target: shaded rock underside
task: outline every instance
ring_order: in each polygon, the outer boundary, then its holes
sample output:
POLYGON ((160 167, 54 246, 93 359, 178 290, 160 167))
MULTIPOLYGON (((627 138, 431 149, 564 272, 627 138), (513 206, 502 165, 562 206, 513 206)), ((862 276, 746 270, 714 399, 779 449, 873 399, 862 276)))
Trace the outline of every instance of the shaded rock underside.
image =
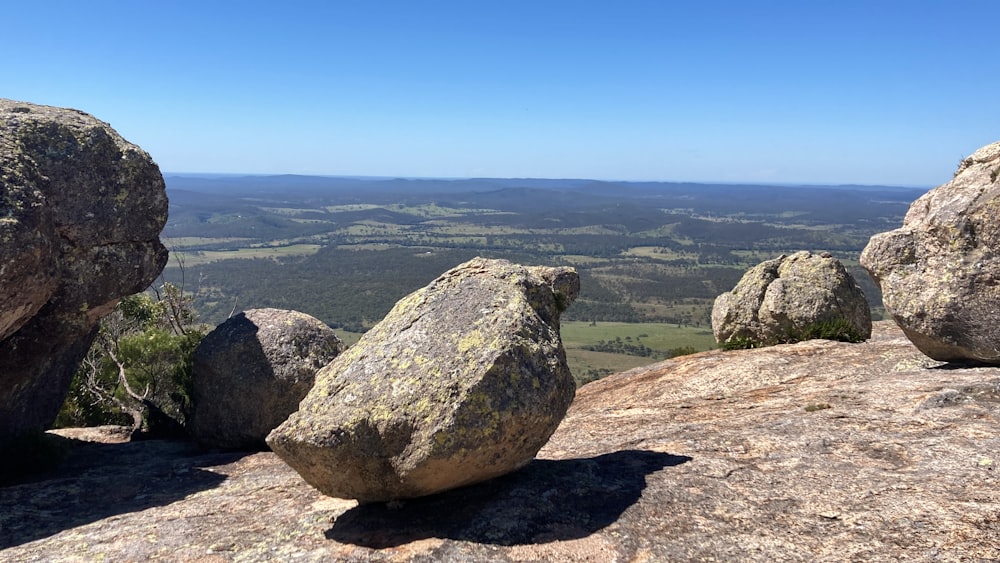
POLYGON ((460 560, 464 561, 865 560, 987 560, 1000 558, 1000 369, 937 364, 919 353, 892 324, 877 323, 873 339, 861 345, 816 341, 749 351, 701 353, 620 374, 582 387, 565 420, 535 461, 521 471, 486 483, 398 505, 367 505, 321 496, 271 453, 210 455, 185 444, 158 441, 109 444, 63 438, 75 447, 63 470, 39 482, 0 488, 0 558, 11 561, 108 560, 377 561, 460 560))

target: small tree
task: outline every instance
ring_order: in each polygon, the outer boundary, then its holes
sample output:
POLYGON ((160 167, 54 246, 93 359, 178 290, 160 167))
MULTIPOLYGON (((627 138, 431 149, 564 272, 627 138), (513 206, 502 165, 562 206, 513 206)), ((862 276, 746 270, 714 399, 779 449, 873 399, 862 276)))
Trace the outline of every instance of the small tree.
POLYGON ((131 425, 134 434, 161 435, 174 435, 183 431, 190 410, 192 357, 194 350, 207 331, 195 323, 196 315, 190 300, 177 285, 164 283, 148 292, 123 298, 112 313, 101 321, 95 340, 74 377, 68 397, 56 420, 56 427, 114 424, 131 425))

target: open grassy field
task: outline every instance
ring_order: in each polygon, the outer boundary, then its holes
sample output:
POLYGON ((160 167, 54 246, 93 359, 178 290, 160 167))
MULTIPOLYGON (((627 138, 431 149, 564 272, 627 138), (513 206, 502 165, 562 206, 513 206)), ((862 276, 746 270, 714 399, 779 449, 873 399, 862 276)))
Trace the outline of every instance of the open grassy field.
POLYGON ((235 250, 214 250, 179 252, 186 267, 190 267, 222 260, 237 259, 249 259, 262 258, 273 259, 291 256, 302 256, 314 254, 322 247, 318 244, 295 244, 286 246, 251 248, 242 248, 235 250))
POLYGON ((204 247, 218 245, 231 244, 248 245, 254 243, 253 239, 234 237, 163 237, 162 242, 169 248, 173 250, 181 250, 194 247, 204 247))
POLYGON ((561 323, 561 334, 570 369, 579 382, 654 363, 671 351, 680 348, 690 348, 696 351, 703 351, 715 347, 715 342, 710 330, 695 327, 670 325, 661 323, 587 322, 570 321, 561 323), (655 356, 642 356, 589 350, 584 347, 620 339, 626 344, 642 345, 654 351, 655 356))
POLYGON ((589 323, 581 321, 570 321, 561 323, 561 333, 564 345, 568 349, 619 338, 640 341, 646 346, 654 350, 665 352, 675 348, 688 347, 701 351, 713 348, 716 344, 711 331, 705 328, 687 327, 661 323, 640 323, 606 322, 589 323))
POLYGON ((575 379, 581 384, 604 376, 655 363, 661 360, 650 358, 576 349, 567 349, 567 363, 575 379))
POLYGON ((694 252, 681 252, 673 251, 667 248, 651 246, 640 246, 630 248, 623 252, 623 256, 632 256, 636 257, 662 261, 685 260, 697 261, 699 257, 698 253, 694 252))
POLYGON ((333 330, 337 335, 346 345, 351 346, 355 344, 363 335, 362 333, 352 332, 343 329, 337 328, 333 330))

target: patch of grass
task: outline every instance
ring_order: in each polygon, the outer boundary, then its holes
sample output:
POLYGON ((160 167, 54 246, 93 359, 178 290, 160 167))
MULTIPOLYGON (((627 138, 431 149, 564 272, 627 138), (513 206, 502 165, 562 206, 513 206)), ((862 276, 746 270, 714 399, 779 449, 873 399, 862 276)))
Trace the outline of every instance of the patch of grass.
POLYGON ((611 259, 600 257, 595 257, 580 255, 563 255, 558 258, 564 263, 575 266, 591 266, 597 264, 603 264, 610 263, 611 259))
POLYGON ((606 322, 589 323, 584 321, 565 321, 561 323, 560 331, 564 345, 568 349, 597 344, 601 341, 607 341, 619 338, 641 343, 653 350, 665 353, 677 348, 690 347, 698 351, 708 350, 716 346, 710 331, 703 328, 677 326, 673 324, 655 323, 640 323, 606 322))
POLYGON ((639 246, 630 248, 622 253, 625 256, 631 256, 663 261, 671 261, 684 259, 694 261, 699 260, 699 254, 692 252, 678 252, 665 247, 647 246, 639 246))
POLYGON ((433 234, 449 236, 478 236, 501 235, 517 235, 534 236, 533 232, 527 229, 519 228, 515 228, 508 226, 480 225, 449 221, 437 220, 439 221, 428 221, 424 222, 425 229, 422 232, 433 234))
POLYGON ((661 354, 660 358, 679 354, 712 349, 715 343, 711 333, 702 329, 657 323, 643 323, 563 321, 560 330, 569 366, 579 385, 615 373, 656 363, 659 358, 588 350, 582 347, 620 339, 625 343, 641 344, 661 354))
POLYGON ((294 244, 294 245, 275 247, 243 248, 236 250, 211 250, 182 253, 185 266, 189 267, 222 260, 237 259, 250 259, 261 258, 274 259, 291 256, 305 256, 315 254, 322 246, 318 244, 294 244))
POLYGON ((275 207, 257 206, 258 209, 270 213, 283 216, 295 217, 302 214, 308 213, 312 213, 316 211, 314 208, 293 208, 275 207))
POLYGON ((573 376, 579 386, 587 382, 599 379, 605 376, 656 363, 656 361, 649 358, 576 349, 566 349, 567 362, 573 376))
POLYGON ((163 244, 172 250, 176 251, 193 247, 206 247, 216 245, 236 244, 239 245, 251 245, 254 239, 235 237, 174 237, 172 238, 162 237, 163 244))
POLYGON ((331 205, 322 207, 322 209, 330 213, 351 212, 368 210, 381 208, 382 206, 378 204, 345 204, 341 205, 331 205))
POLYGON ((441 206, 436 203, 429 203, 414 206, 403 204, 393 204, 385 206, 385 208, 396 212, 423 218, 440 217, 462 217, 468 215, 489 215, 502 213, 500 211, 492 209, 461 208, 453 207, 441 206))
POLYGON ((345 345, 350 346, 354 345, 363 335, 363 333, 353 332, 338 328, 333 329, 335 333, 341 340, 345 345))

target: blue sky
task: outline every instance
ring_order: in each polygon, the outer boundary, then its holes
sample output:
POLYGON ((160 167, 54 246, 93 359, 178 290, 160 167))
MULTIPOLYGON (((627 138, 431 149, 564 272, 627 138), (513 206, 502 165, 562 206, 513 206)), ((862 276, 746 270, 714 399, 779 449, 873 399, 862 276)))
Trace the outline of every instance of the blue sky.
POLYGON ((934 186, 948 180, 962 157, 1000 137, 1000 59, 996 58, 1000 1, 631 1, 421 1, 231 2, 213 1, 75 0, 5 5, 0 45, 4 55, 0 96, 85 110, 110 123, 124 136, 149 151, 165 172, 279 173, 432 177, 559 177, 675 181, 846 183, 934 186))

